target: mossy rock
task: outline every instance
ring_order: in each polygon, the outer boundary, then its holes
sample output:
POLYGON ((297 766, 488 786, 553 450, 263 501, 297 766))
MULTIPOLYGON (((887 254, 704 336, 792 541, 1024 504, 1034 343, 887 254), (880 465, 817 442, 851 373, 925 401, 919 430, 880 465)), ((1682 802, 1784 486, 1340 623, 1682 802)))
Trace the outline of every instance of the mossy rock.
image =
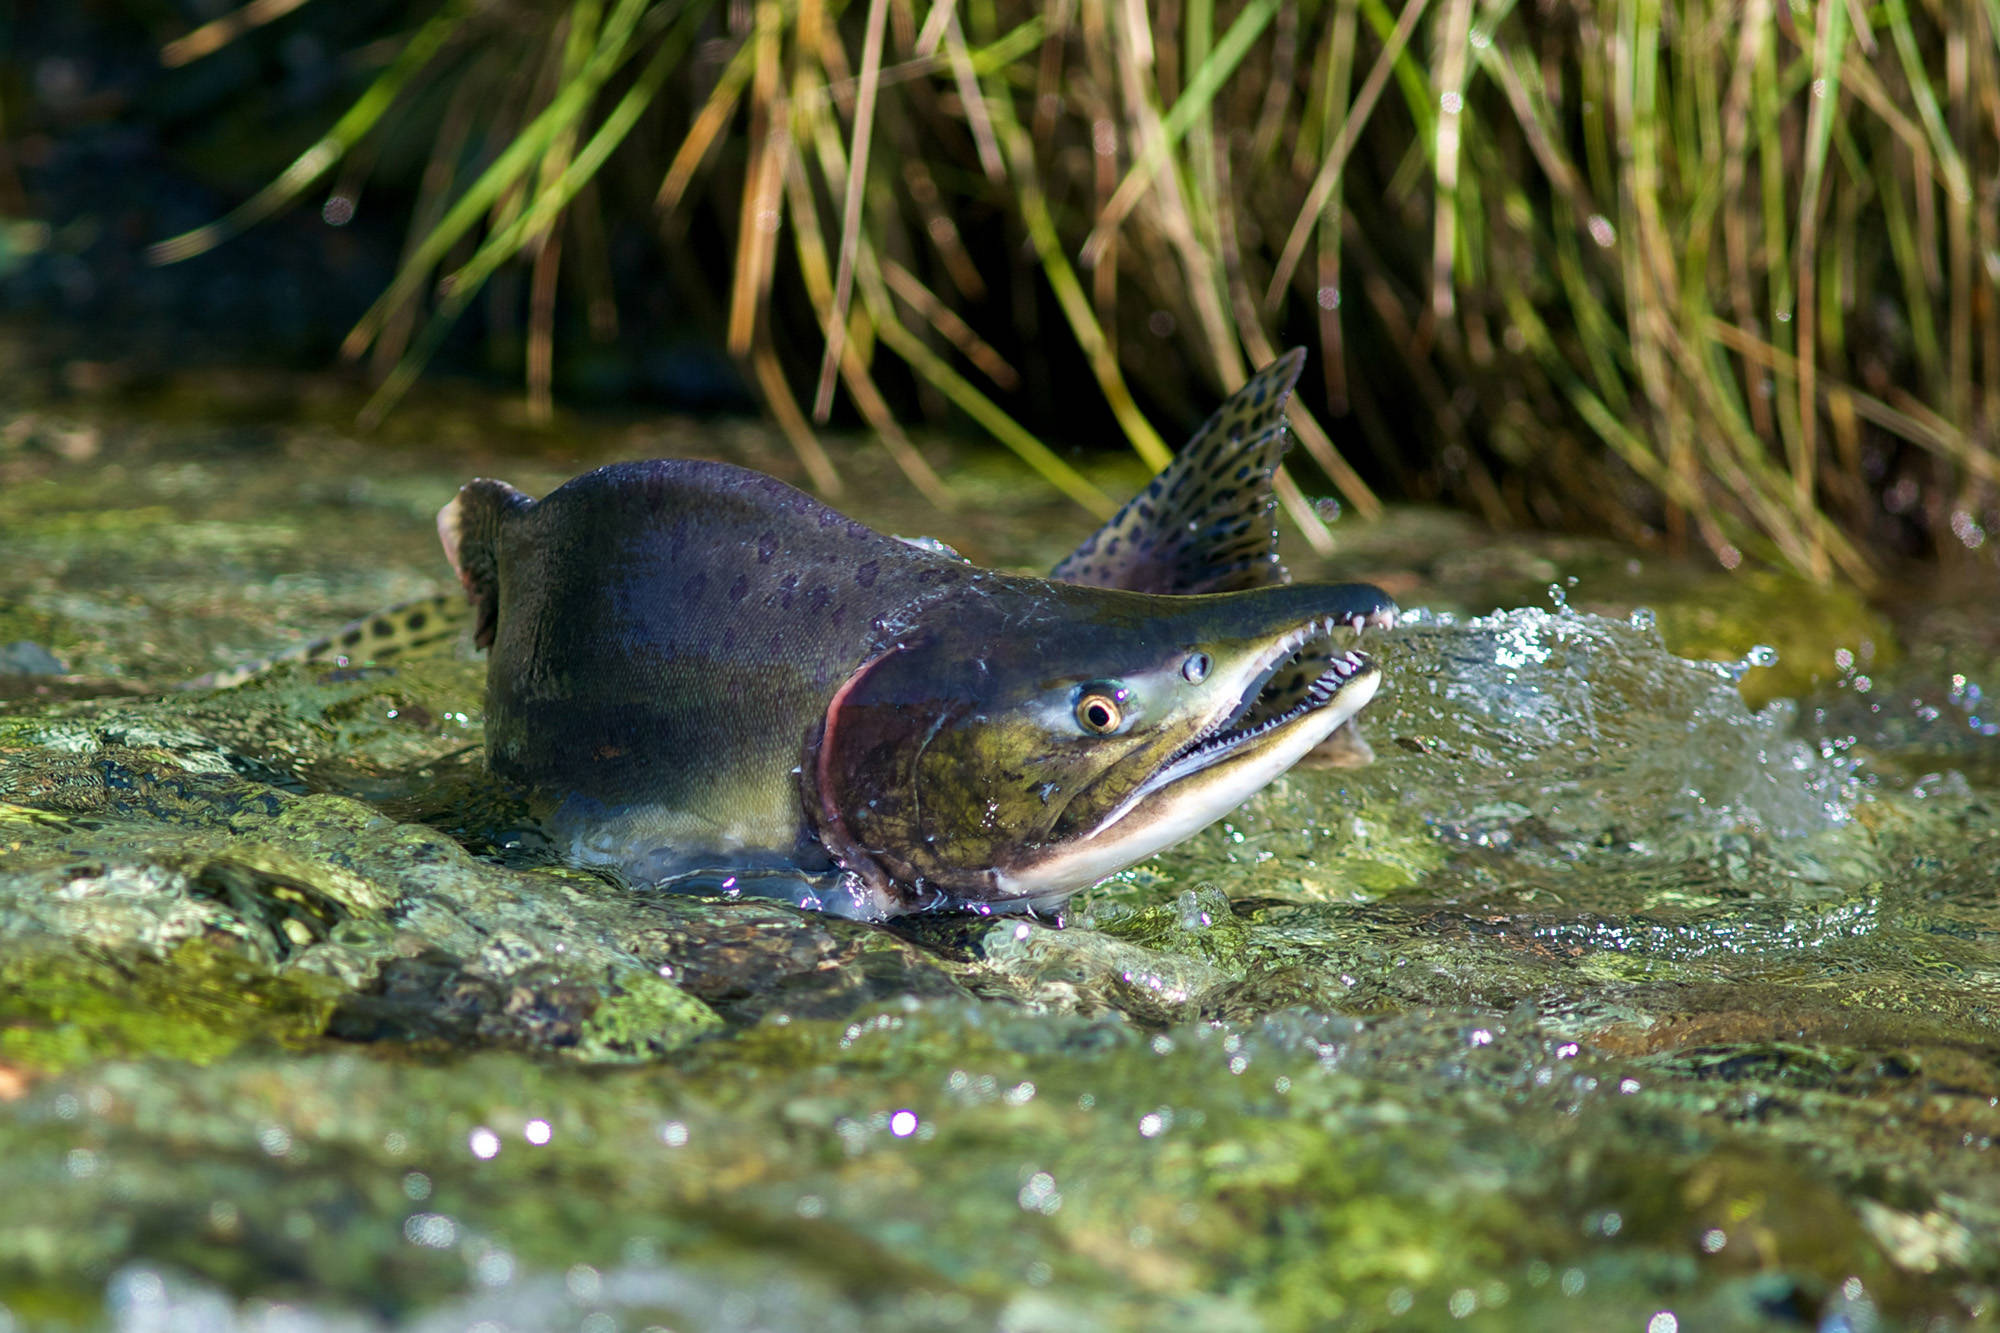
POLYGON ((75 951, 35 952, 0 964, 0 1060, 39 1073, 59 1072, 110 1059, 154 1057, 207 1065, 253 1042, 270 1042, 295 1050, 312 1044, 324 1029, 341 986, 330 979, 303 973, 275 975, 232 951, 191 939, 162 959, 132 958, 117 960, 75 951))
POLYGON ((683 1047, 702 1036, 722 1029, 723 1020, 705 1004, 665 979, 634 972, 620 978, 584 1024, 582 1038, 574 1053, 592 1062, 634 1062, 650 1060, 683 1047))

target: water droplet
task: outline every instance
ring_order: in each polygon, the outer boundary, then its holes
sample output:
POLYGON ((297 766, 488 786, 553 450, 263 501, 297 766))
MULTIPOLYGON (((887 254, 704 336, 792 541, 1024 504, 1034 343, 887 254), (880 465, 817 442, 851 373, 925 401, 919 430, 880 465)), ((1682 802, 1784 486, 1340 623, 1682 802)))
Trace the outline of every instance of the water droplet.
POLYGON ((1022 1187, 1017 1196, 1020 1206, 1027 1211, 1051 1215, 1061 1208, 1062 1196, 1052 1175, 1044 1171, 1036 1171, 1022 1187))
POLYGON ((566 1271, 565 1285, 570 1295, 579 1302, 593 1303, 601 1299, 603 1284, 602 1279, 597 1269, 587 1264, 576 1264, 566 1271))
POLYGON ((403 1228, 406 1239, 411 1243, 425 1248, 446 1249, 453 1245, 457 1238, 457 1228, 453 1219, 440 1213, 420 1212, 408 1217, 403 1228))
POLYGON ((480 1286, 493 1287, 505 1286, 513 1280, 516 1264, 510 1252, 495 1248, 486 1251, 474 1262, 474 1279, 480 1286))

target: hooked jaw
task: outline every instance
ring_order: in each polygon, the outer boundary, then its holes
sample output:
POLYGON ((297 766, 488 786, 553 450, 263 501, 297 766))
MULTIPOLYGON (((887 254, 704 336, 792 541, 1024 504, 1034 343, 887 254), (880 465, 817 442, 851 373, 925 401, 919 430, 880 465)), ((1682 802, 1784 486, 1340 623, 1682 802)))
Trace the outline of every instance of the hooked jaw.
MULTIPOLYGON (((1293 647, 1261 672, 1231 713, 1217 720, 1184 745, 1093 832, 1093 836, 1153 792, 1231 758, 1257 742, 1322 710, 1364 676, 1368 676, 1345 709, 1349 717, 1370 698, 1379 682, 1379 672, 1368 660, 1351 651, 1332 656, 1317 675, 1302 679, 1295 669, 1304 663, 1305 648, 1293 647), (1277 682, 1282 672, 1286 678, 1282 686, 1277 682)), ((1321 638, 1329 625, 1308 640, 1321 638)))
POLYGON ((1317 619, 1281 638, 1237 672, 1241 686, 1233 701, 1162 762, 1154 772, 1089 830, 1027 866, 995 873, 995 888, 1006 897, 1047 895, 1077 890, 1179 841, 1224 816, 1296 763, 1371 700, 1382 682, 1380 669, 1357 653, 1335 651, 1330 638, 1337 629, 1393 623, 1393 611, 1383 615, 1331 616, 1317 619))

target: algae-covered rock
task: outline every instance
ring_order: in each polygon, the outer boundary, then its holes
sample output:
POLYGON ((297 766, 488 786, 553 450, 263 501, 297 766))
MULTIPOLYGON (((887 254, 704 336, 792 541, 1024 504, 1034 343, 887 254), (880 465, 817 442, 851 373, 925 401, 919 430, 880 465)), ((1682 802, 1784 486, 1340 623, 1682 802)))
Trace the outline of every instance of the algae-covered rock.
POLYGON ((694 1039, 722 1028, 722 1021, 710 1007, 657 976, 636 972, 617 978, 609 994, 598 1003, 581 1030, 577 1054, 586 1059, 604 1061, 652 1059, 685 1046, 694 1039))
MULTIPOLYGON (((1869 628, 1837 603, 1751 582, 1736 601, 1600 542, 1468 540, 1462 525, 1417 515, 1348 541, 1350 557, 1514 605, 1573 575, 1662 611, 1657 623, 1556 609, 1410 617, 1362 640, 1386 678, 1361 723, 1377 758, 1365 769, 1290 773, 1213 829, 1076 897, 1063 919, 936 917, 865 926, 766 902, 659 894, 552 863, 518 796, 491 781, 480 754, 483 665, 462 646, 378 663, 286 664, 226 690, 171 687, 446 581, 429 514, 485 461, 370 452, 328 431, 289 451, 251 430, 175 452, 171 432, 105 433, 94 468, 15 460, 0 499, 0 639, 44 643, 80 674, 0 685, 0 1328, 1159 1330, 1961 1327, 2000 1309, 2000 1015, 2000 836, 1982 683, 1964 673, 1993 646, 1969 600, 1946 647, 1920 641, 1873 682, 1751 712, 1732 666, 1692 661, 1671 605, 1714 606, 1732 663, 1758 641, 1801 663, 1869 628), (1889 693, 1920 667, 1930 719, 1892 720, 1889 693)), ((955 544, 1044 566, 1075 537, 1021 531, 999 478, 955 544)), ((543 490, 570 464, 507 463, 505 474, 543 490)), ((921 514, 882 511, 886 529, 921 533, 921 514)), ((659 452, 658 431, 617 449, 659 452)))
POLYGON ((0 990, 10 997, 0 1008, 0 1063, 41 1075, 110 1060, 154 1056, 206 1066, 250 1043, 275 1043, 299 1049, 321 1033, 341 987, 323 978, 304 974, 279 977, 249 962, 230 949, 190 939, 160 959, 129 957, 114 962, 66 948, 10 953, 0 964, 0 990))

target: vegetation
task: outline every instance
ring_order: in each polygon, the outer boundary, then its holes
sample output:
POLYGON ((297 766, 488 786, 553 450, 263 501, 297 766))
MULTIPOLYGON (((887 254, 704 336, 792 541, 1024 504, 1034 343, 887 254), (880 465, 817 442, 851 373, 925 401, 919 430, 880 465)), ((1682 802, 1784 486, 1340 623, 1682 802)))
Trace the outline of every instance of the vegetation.
MULTIPOLYGON (((808 429, 843 391, 916 483, 944 504, 951 497, 899 428, 882 376, 897 362, 1090 509, 1106 499, 1020 424, 1020 349, 1053 345, 1034 319, 1050 305, 1132 447, 1154 464, 1168 452, 1136 403, 1211 399, 1294 341, 1318 352, 1294 421, 1308 457, 1361 513, 1378 505, 1367 480, 1471 503, 1495 521, 1578 525, 1867 583, 1887 552, 1979 546, 2000 518, 2000 0, 1242 0, 1053 0, 1038 6, 987 0, 566 0, 446 1, 401 39, 367 92, 277 180, 223 221, 158 245, 161 260, 194 254, 308 191, 388 125, 421 123, 433 144, 402 270, 346 342, 381 369, 375 413, 405 391, 451 322, 502 264, 529 265, 528 395, 548 410, 558 275, 571 274, 597 329, 615 325, 603 218, 611 208, 651 207, 671 248, 699 209, 721 215, 733 258, 711 276, 727 337, 821 490, 838 491, 839 472, 808 429), (788 324, 810 311, 820 365, 782 355, 788 324)), ((194 59, 292 3, 263 0, 168 47, 169 60, 194 59)), ((1316 542, 1325 533, 1289 481, 1286 504, 1316 542)))

